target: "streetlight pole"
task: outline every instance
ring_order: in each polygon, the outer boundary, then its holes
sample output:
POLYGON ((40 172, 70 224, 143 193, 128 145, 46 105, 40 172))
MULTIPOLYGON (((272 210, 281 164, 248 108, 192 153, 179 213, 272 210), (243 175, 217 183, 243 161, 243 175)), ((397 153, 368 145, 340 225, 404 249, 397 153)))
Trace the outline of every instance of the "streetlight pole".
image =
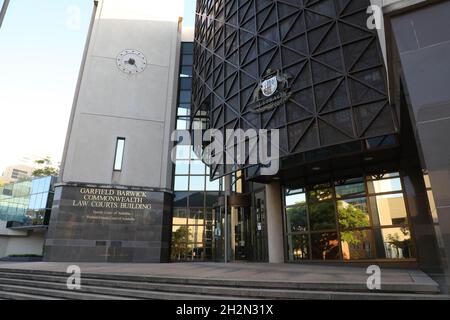
POLYGON ((6 14, 6 13, 10 0, 4 0, 4 2, 0 12, 0 28, 1 28, 4 18, 6 14))

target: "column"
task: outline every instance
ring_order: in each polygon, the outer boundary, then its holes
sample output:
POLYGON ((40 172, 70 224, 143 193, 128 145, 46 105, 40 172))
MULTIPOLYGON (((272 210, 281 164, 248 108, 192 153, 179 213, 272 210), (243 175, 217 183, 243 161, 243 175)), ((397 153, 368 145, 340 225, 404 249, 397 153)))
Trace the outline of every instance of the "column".
POLYGON ((284 263, 283 227, 282 210, 281 188, 280 183, 275 181, 270 184, 266 185, 266 217, 267 225, 268 247, 269 263, 284 263))

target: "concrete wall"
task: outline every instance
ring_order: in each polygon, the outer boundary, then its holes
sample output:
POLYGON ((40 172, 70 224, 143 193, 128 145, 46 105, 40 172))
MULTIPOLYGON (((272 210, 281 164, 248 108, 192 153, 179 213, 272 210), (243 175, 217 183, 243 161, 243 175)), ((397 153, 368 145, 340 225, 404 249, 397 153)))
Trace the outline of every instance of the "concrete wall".
POLYGON ((181 1, 175 0, 161 2, 144 0, 104 0, 99 2, 79 86, 79 90, 76 94, 63 162, 62 182, 78 182, 160 188, 171 188, 170 135, 174 127, 176 106, 176 96, 180 34, 179 25, 180 12, 183 7, 181 1), (120 71, 116 65, 116 58, 124 49, 135 49, 141 51, 146 57, 148 64, 144 72, 134 75, 129 75, 120 71), (113 176, 113 165, 117 136, 126 138, 125 151, 122 172, 113 176))
POLYGON ((15 254, 26 254, 43 255, 43 249, 45 236, 45 232, 21 231, 13 230, 6 228, 6 221, 0 221, 0 258, 15 254))

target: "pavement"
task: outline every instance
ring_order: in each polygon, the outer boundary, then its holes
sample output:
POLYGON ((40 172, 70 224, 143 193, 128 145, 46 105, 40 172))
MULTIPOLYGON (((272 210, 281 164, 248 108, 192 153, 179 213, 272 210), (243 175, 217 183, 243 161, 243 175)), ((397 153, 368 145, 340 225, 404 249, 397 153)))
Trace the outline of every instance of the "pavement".
MULTIPOLYGON (((257 263, 184 263, 150 264, 108 263, 77 263, 83 273, 144 276, 202 279, 239 280, 272 281, 299 283, 365 284, 369 276, 366 272, 366 268, 357 266, 314 265, 310 264, 279 264, 257 263)), ((430 285, 437 285, 437 283, 422 271, 415 269, 405 269, 381 268, 381 280, 383 284, 430 285)), ((35 262, 0 262, 0 268, 9 269, 38 270, 66 272, 68 266, 75 264, 73 263, 35 262)))

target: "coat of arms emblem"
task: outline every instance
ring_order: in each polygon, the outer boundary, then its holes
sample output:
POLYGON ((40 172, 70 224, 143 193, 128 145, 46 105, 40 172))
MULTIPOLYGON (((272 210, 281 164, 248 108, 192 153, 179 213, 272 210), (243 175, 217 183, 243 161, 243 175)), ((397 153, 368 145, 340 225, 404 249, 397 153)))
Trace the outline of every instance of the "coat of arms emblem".
POLYGON ((261 90, 263 94, 265 97, 269 97, 273 95, 276 91, 278 87, 278 81, 276 76, 274 76, 266 80, 261 83, 261 90))
POLYGON ((285 73, 281 73, 281 71, 275 71, 269 68, 266 73, 264 78, 260 80, 258 85, 254 92, 253 96, 252 111, 255 113, 260 113, 271 110, 277 107, 286 102, 291 97, 290 88, 290 83, 291 76, 285 73))

